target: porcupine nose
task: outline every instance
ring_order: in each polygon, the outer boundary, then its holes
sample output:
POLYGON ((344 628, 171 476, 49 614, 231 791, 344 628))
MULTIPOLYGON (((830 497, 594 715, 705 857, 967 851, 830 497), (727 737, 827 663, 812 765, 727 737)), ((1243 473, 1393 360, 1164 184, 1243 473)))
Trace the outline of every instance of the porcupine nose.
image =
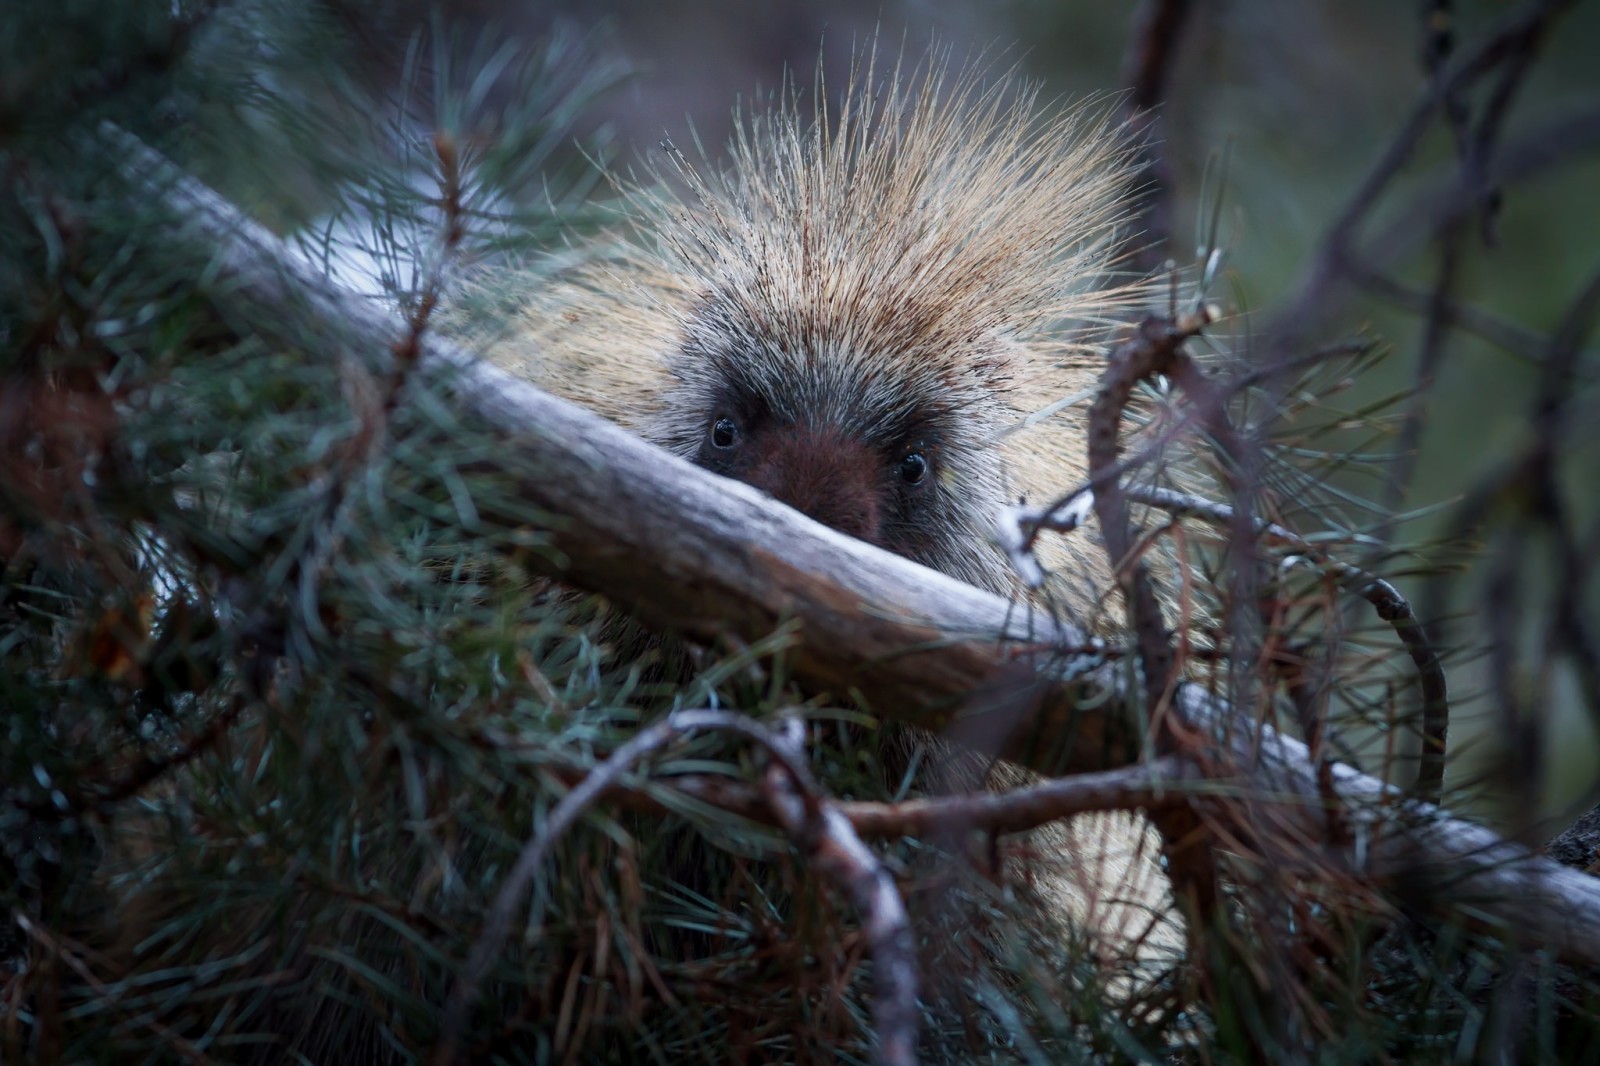
POLYGON ((834 426, 801 424, 772 431, 755 463, 747 470, 746 481, 809 516, 839 531, 872 543, 880 542, 883 480, 880 458, 865 443, 834 426))

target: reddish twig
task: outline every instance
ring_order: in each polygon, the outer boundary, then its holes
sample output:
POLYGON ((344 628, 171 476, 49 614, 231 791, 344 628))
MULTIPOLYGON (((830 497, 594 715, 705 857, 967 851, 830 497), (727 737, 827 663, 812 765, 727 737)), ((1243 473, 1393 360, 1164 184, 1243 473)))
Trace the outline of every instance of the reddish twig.
POLYGON ((1148 809, 1154 810, 1186 802, 1186 794, 1206 779, 1191 761, 1174 754, 1143 764, 1107 771, 1043 780, 1028 786, 1001 792, 984 792, 908 800, 898 803, 849 802, 838 806, 859 834, 872 837, 922 836, 973 829, 993 834, 1022 832, 1065 818, 1093 811, 1148 809))
MULTIPOLYGON (((1419 796, 1436 804, 1442 796, 1449 717, 1448 687, 1442 660, 1408 599, 1391 583, 1362 568, 1333 558, 1324 547, 1312 543, 1280 524, 1257 519, 1252 536, 1279 543, 1333 576, 1343 585, 1372 605, 1379 617, 1393 627, 1417 669, 1422 702, 1423 749, 1416 787, 1419 796)), ((1178 516, 1189 515, 1232 528, 1237 515, 1228 505, 1157 487, 1131 486, 1124 490, 1131 501, 1154 507, 1178 516)))
MULTIPOLYGON (((1042 779, 1033 784, 1002 791, 982 791, 905 800, 895 803, 864 801, 833 802, 857 834, 865 838, 886 839, 970 830, 998 835, 1025 832, 1052 822, 1089 812, 1157 808, 1185 801, 1184 793, 1206 780, 1191 762, 1176 755, 1118 769, 1042 779)), ((654 779, 652 792, 617 780, 605 791, 605 801, 639 813, 664 814, 675 811, 657 788, 753 822, 780 827, 778 817, 760 791, 733 779, 712 774, 688 774, 654 779)), ((576 771, 553 771, 554 777, 575 787, 587 775, 576 771)))
MULTIPOLYGON (((1174 716, 1164 713, 1169 697, 1177 689, 1172 643, 1143 560, 1131 552, 1134 545, 1127 498, 1117 478, 1112 477, 1094 492, 1094 507, 1111 566, 1126 603, 1141 664, 1147 717, 1157 752, 1170 753, 1184 747, 1174 716)), ((1204 312, 1178 320, 1150 317, 1141 322, 1136 335, 1113 350, 1088 419, 1088 463, 1091 476, 1098 475, 1116 463, 1122 415, 1138 382, 1157 374, 1172 374, 1186 358, 1181 347, 1208 323, 1204 312)), ((1202 935, 1219 913, 1222 899, 1219 873, 1208 833, 1197 809, 1191 804, 1150 811, 1150 819, 1160 835, 1175 895, 1185 910, 1191 958, 1198 966, 1207 958, 1202 935)))

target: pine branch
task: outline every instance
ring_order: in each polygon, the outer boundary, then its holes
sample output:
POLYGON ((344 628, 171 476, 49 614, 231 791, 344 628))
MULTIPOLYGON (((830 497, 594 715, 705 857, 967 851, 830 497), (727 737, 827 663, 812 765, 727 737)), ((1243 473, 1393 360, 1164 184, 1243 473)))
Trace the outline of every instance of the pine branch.
POLYGON ((816 866, 839 882, 856 904, 873 945, 879 988, 875 1014, 881 1061, 888 1066, 910 1066, 916 1062, 917 980, 914 942, 905 909, 892 877, 864 844, 838 805, 826 799, 810 772, 796 730, 804 731, 799 719, 788 719, 775 731, 743 715, 714 711, 683 711, 641 731, 592 772, 559 803, 527 845, 499 891, 493 907, 450 996, 432 1061, 438 1066, 448 1066, 458 1060, 460 1040, 484 980, 509 935, 514 914, 563 832, 638 762, 692 731, 729 731, 764 747, 771 759, 762 788, 766 803, 776 821, 816 866))
MULTIPOLYGON (((994 753, 1043 771, 1098 769, 1132 762, 1139 751, 1134 716, 1143 695, 1071 628, 828 529, 744 486, 697 469, 600 418, 498 371, 458 347, 430 336, 421 338, 421 368, 448 378, 460 405, 504 434, 509 449, 540 473, 517 482, 527 502, 562 517, 549 536, 565 560, 562 579, 609 596, 647 621, 710 644, 727 634, 749 642, 768 636, 781 622, 795 622, 787 662, 793 675, 815 688, 860 694, 880 715, 965 739, 999 736, 994 753)), ((1375 880, 1432 875, 1451 890, 1430 895, 1433 906, 1470 898, 1471 911, 1451 911, 1471 924, 1530 937, 1561 958, 1600 964, 1600 882, 1402 793, 1344 764, 1319 765, 1301 743, 1241 718, 1222 701, 1193 684, 1179 684, 1172 705, 1184 728, 1212 739, 1208 771, 1237 778, 1249 801, 1207 807, 1207 817, 1229 818, 1240 840, 1251 841, 1261 810, 1272 812, 1271 829, 1301 846, 1326 848, 1327 805, 1318 774, 1329 776, 1354 845, 1338 854, 1349 874, 1375 880)), ((211 283, 235 302, 253 305, 267 322, 314 315, 331 352, 381 360, 406 328, 398 319, 339 291, 270 234, 142 146, 110 133, 121 156, 166 199, 179 237, 202 242, 212 255, 211 283)))

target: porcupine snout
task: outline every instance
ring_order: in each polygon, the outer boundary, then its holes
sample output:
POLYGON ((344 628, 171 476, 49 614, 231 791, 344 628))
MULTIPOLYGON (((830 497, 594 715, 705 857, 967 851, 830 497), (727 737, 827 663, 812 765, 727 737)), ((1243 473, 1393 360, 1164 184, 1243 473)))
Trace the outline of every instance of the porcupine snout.
POLYGON ((834 426, 801 424, 772 429, 750 442, 743 469, 733 475, 820 522, 853 537, 877 544, 882 544, 882 462, 865 443, 834 426))

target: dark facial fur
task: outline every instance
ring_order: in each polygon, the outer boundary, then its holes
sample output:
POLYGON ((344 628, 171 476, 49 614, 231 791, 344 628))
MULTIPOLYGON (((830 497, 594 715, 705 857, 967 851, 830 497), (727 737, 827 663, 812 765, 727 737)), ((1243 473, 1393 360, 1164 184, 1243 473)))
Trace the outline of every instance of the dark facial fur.
POLYGON ((928 526, 938 520, 938 468, 942 435, 937 419, 909 411, 899 417, 864 419, 822 407, 796 413, 785 412, 751 391, 729 387, 708 415, 706 433, 693 459, 703 467, 761 489, 811 517, 842 532, 911 558, 928 555, 932 536, 928 526))
POLYGON ((676 355, 674 370, 680 384, 666 395, 663 443, 711 471, 746 482, 835 529, 984 587, 1003 589, 1009 579, 1003 562, 990 543, 989 526, 1001 501, 999 460, 988 427, 998 420, 992 397, 971 388, 954 388, 938 374, 880 358, 857 358, 836 349, 824 356, 797 350, 755 352, 718 330, 715 344, 688 344, 676 355))

